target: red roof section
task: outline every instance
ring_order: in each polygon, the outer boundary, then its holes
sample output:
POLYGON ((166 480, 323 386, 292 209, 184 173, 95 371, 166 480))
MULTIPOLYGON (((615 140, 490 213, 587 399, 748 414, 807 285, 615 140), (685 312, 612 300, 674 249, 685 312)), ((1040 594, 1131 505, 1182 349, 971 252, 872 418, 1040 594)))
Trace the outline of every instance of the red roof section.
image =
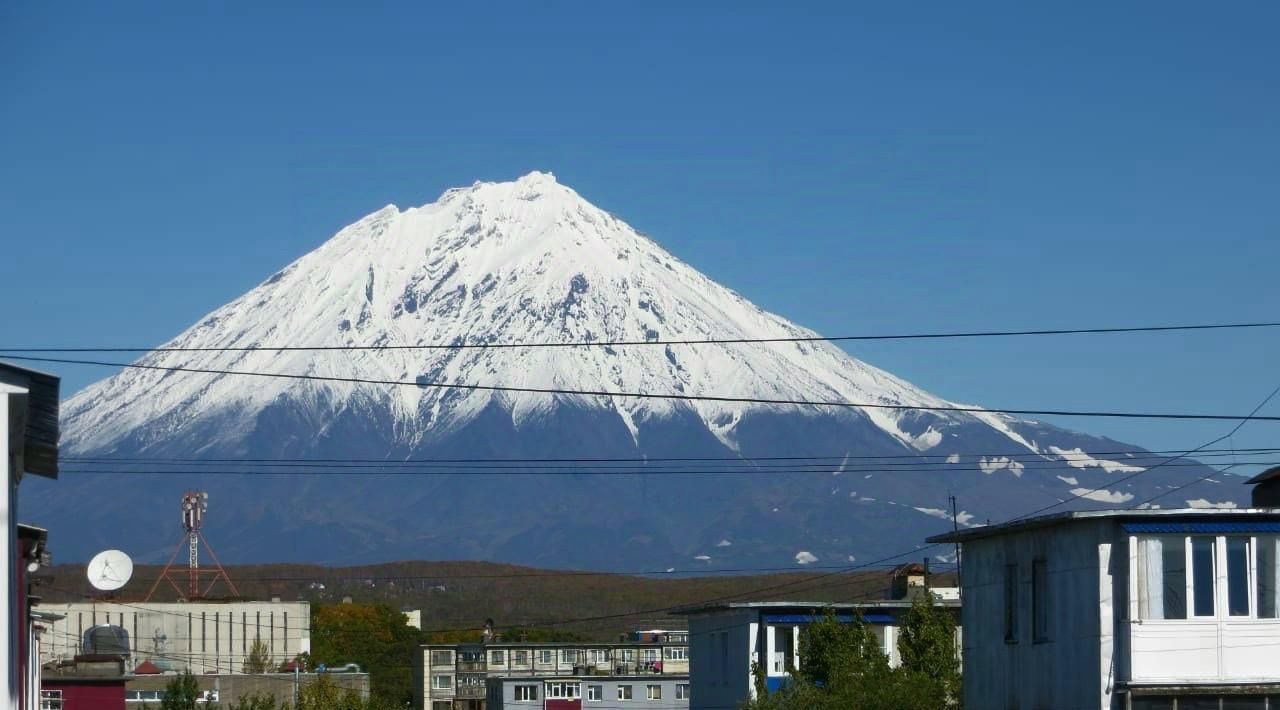
POLYGON ((163 671, 158 667, 149 661, 144 661, 136 667, 134 671, 134 675, 144 675, 161 674, 163 671))

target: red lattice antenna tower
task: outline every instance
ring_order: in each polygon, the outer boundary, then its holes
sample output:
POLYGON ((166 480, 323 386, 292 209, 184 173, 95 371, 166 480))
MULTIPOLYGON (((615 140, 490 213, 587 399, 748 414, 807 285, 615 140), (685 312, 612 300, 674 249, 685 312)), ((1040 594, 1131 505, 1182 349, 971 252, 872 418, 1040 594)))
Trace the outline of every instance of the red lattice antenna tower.
POLYGON ((216 555, 202 533, 203 517, 208 508, 208 492, 189 491, 182 496, 181 513, 184 534, 163 570, 154 583, 143 601, 149 601, 162 580, 168 581, 179 595, 189 600, 207 597, 219 579, 223 580, 234 596, 239 596, 239 592, 221 565, 216 555), (178 583, 184 575, 182 570, 173 568, 173 563, 184 544, 188 550, 188 565, 185 573, 187 588, 185 593, 178 583), (213 568, 201 569, 199 562, 199 551, 202 543, 213 562, 213 568), (202 585, 202 577, 209 577, 208 586, 202 585))

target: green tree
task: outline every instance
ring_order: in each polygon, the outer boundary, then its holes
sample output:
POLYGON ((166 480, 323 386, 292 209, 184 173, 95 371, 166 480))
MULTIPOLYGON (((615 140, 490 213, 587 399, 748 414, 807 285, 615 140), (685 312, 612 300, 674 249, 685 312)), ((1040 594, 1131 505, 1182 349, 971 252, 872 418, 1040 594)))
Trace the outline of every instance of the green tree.
POLYGON ((917 601, 903 619, 903 639, 899 649, 904 661, 901 667, 891 669, 874 633, 860 616, 842 624, 830 611, 822 619, 808 625, 801 635, 800 667, 780 691, 773 693, 763 692, 763 674, 756 678, 757 697, 743 706, 749 710, 953 710, 959 706, 959 667, 955 662, 954 625, 949 612, 936 606, 931 597, 917 601))
POLYGON ((905 617, 899 641, 899 650, 904 670, 924 678, 941 694, 958 706, 961 698, 961 676, 956 643, 956 628, 953 615, 945 608, 935 603, 932 595, 923 595, 914 600, 911 608, 905 617))
POLYGON ((407 626, 404 614, 389 606, 380 604, 340 604, 313 608, 311 623, 311 662, 332 667, 354 662, 370 674, 371 693, 375 700, 399 707, 410 704, 413 694, 412 661, 415 657, 420 640, 419 630, 407 626))
POLYGON ((227 710, 281 710, 274 696, 266 693, 256 693, 243 696, 235 703, 229 706, 227 710))
POLYGON ((196 679, 189 671, 185 671, 180 675, 175 677, 166 685, 165 696, 160 705, 160 710, 197 710, 197 699, 200 693, 200 689, 196 679))
POLYGON ((246 658, 243 667, 245 673, 259 674, 266 673, 271 666, 271 660, 267 645, 258 637, 256 637, 250 648, 249 654, 246 658))

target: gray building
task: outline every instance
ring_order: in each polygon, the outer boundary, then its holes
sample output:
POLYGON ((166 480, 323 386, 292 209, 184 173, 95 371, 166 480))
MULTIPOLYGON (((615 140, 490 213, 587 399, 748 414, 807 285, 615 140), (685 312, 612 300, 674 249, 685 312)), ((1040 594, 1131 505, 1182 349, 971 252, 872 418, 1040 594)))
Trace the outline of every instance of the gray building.
POLYGON ((640 677, 685 676, 689 673, 688 634, 680 632, 647 632, 643 641, 604 643, 547 643, 491 641, 487 643, 433 644, 421 646, 419 660, 414 665, 416 706, 428 710, 486 710, 489 678, 521 678, 532 679, 563 676, 630 676, 640 677))
POLYGON ((495 677, 487 679, 487 710, 529 710, 535 708, 554 710, 683 710, 690 707, 690 678, 686 675, 638 676, 564 676, 542 677, 495 677))
POLYGON ((40 610, 63 617, 46 625, 40 649, 42 663, 67 661, 85 652, 86 632, 99 625, 121 627, 128 636, 128 657, 134 665, 147 661, 163 671, 189 670, 195 674, 240 673, 256 639, 266 645, 271 668, 289 661, 300 654, 310 652, 310 606, 308 602, 205 601, 176 603, 87 601, 67 603, 41 603, 40 610))
POLYGON ((1238 509, 1112 510, 1061 513, 937 536, 928 541, 962 544, 964 608, 962 614, 965 707, 990 709, 1121 710, 1272 710, 1280 707, 1280 565, 1280 509, 1238 509))

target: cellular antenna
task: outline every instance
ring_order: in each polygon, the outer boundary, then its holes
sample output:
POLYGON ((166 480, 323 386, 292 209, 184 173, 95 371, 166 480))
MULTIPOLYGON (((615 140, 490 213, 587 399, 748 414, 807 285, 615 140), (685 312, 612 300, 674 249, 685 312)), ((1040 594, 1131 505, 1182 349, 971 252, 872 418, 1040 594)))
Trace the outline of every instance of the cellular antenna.
POLYGON ((238 590, 221 565, 216 555, 202 532, 204 516, 208 509, 208 493, 199 491, 189 491, 182 497, 181 518, 184 533, 164 569, 153 584, 144 601, 150 601, 161 581, 168 581, 182 599, 191 600, 207 597, 219 579, 223 580, 233 596, 239 596, 238 590), (182 570, 173 568, 173 563, 185 543, 188 551, 188 563, 186 571, 186 592, 176 582, 184 576, 182 570), (199 558, 202 543, 214 565, 210 568, 201 568, 199 558), (209 585, 202 585, 202 577, 209 577, 209 585))

